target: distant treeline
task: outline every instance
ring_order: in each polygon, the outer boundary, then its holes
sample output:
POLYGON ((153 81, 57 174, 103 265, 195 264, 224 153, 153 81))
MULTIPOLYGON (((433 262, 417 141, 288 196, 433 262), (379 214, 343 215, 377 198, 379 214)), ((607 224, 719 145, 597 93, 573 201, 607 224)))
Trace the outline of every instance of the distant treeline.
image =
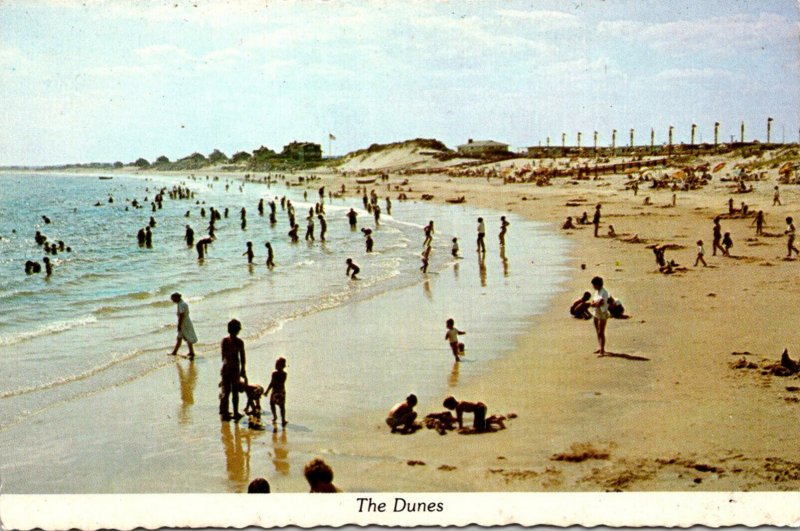
POLYGON ((263 145, 252 152, 240 151, 229 157, 219 149, 215 149, 207 156, 197 152, 173 161, 163 154, 152 161, 141 157, 127 164, 120 161, 112 163, 97 162, 44 166, 11 166, 2 168, 9 170, 62 170, 77 169, 110 170, 133 166, 143 170, 170 171, 200 170, 205 168, 214 167, 224 170, 280 171, 312 167, 329 163, 322 160, 320 145, 308 142, 291 142, 279 153, 263 145))

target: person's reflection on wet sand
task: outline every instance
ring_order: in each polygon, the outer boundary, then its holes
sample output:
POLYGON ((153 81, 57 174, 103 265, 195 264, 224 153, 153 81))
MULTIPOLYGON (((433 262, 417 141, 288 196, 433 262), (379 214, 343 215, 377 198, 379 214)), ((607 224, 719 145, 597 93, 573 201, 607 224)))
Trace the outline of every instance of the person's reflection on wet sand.
POLYGON ((503 272, 505 277, 508 277, 509 273, 508 262, 505 252, 505 246, 501 246, 500 251, 500 257, 502 262, 503 268, 503 272))
POLYGON ((482 287, 486 287, 486 271, 485 258, 485 254, 479 252, 479 270, 480 282, 482 287))
POLYGON ((244 436, 247 440, 247 451, 243 451, 242 440, 243 435, 238 424, 233 423, 233 431, 232 431, 230 422, 221 422, 221 437, 224 447, 228 479, 233 483, 232 488, 232 492, 239 492, 248 485, 250 467, 249 458, 250 441, 249 440, 249 430, 243 430, 246 432, 244 436))
POLYGON ((457 387, 459 378, 459 371, 461 363, 453 363, 453 367, 448 377, 448 387, 457 387))
POLYGON ((457 262, 453 267, 454 277, 457 281, 459 277, 459 265, 457 262))
POLYGON ((273 432, 272 436, 273 448, 273 463, 277 472, 283 475, 288 475, 290 466, 289 463, 288 458, 287 435, 285 429, 279 435, 277 432, 273 432))
POLYGON ((423 283, 423 293, 426 298, 430 301, 432 302, 433 301, 433 297, 432 292, 430 286, 429 280, 426 279, 423 283))
POLYGON ((190 422, 189 408, 194 404, 193 392, 196 385, 197 375, 196 364, 191 361, 188 364, 188 369, 184 369, 183 364, 179 362, 176 365, 180 384, 181 404, 178 416, 179 423, 186 424, 190 422))

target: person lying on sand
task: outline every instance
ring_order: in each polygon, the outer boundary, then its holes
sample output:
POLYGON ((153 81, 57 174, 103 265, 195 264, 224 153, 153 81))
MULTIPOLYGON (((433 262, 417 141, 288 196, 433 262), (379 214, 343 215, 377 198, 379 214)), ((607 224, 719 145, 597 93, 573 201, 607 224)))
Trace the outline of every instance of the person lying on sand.
POLYGON ((414 394, 410 394, 404 401, 399 403, 392 407, 386 419, 387 425, 391 428, 391 432, 395 433, 399 430, 402 434, 414 432, 414 422, 417 417, 417 413, 413 409, 417 404, 418 400, 414 394))

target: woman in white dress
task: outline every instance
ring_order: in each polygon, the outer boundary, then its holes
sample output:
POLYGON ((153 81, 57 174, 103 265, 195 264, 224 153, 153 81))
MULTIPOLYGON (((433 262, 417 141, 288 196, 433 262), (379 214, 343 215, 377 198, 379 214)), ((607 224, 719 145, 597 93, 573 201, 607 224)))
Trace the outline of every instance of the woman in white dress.
POLYGON ((180 346, 183 340, 187 342, 189 349, 188 357, 192 359, 195 355, 193 344, 197 342, 197 337, 195 333, 193 325, 189 315, 189 308, 187 303, 183 301, 180 293, 176 292, 171 295, 171 300, 177 304, 177 316, 178 320, 177 327, 177 338, 176 343, 171 355, 177 355, 180 346))

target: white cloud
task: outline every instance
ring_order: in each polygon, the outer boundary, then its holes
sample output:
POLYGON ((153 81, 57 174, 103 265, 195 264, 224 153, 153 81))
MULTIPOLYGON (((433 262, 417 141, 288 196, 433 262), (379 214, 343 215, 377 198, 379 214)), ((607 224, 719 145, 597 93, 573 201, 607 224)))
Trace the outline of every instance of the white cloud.
POLYGON ((0 48, 0 71, 6 71, 23 72, 31 68, 34 63, 18 48, 13 47, 9 48, 0 48))
POLYGON ((734 77, 733 73, 727 70, 711 68, 683 68, 679 69, 669 69, 658 72, 654 77, 659 80, 666 81, 691 81, 706 80, 713 81, 728 80, 734 77))
POLYGON ((532 23, 539 29, 543 29, 547 30, 554 29, 571 29, 581 26, 581 23, 577 16, 559 11, 525 11, 510 9, 502 9, 497 11, 501 18, 513 20, 521 20, 532 23))
POLYGON ((700 53, 720 55, 733 55, 743 49, 752 49, 788 39, 797 42, 800 35, 797 24, 773 13, 762 13, 757 16, 745 14, 734 14, 727 16, 693 20, 681 20, 658 23, 640 22, 625 20, 600 22, 597 27, 598 33, 607 37, 633 39, 655 49, 681 55, 700 53))
POLYGON ((613 76, 619 75, 619 71, 614 62, 608 58, 604 57, 591 60, 585 58, 556 62, 544 66, 543 70, 546 75, 564 79, 568 79, 572 81, 594 79, 607 79, 613 76))
POLYGON ((142 60, 160 63, 191 62, 195 60, 194 56, 184 49, 170 44, 157 44, 137 49, 133 52, 142 60))

